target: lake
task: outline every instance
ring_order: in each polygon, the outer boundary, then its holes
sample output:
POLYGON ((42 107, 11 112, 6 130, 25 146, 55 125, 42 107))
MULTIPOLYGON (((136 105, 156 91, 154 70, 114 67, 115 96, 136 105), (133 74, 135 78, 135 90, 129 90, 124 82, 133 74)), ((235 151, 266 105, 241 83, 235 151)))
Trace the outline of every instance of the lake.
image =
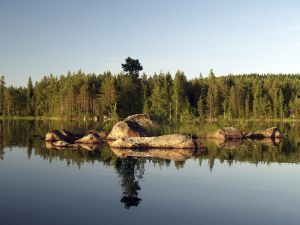
POLYGON ((172 153, 145 152, 146 157, 126 157, 126 152, 114 152, 106 145, 102 145, 92 152, 86 149, 70 150, 47 149, 44 142, 38 135, 42 136, 49 130, 64 127, 70 129, 81 127, 98 129, 101 125, 92 123, 84 124, 75 122, 64 124, 59 121, 0 121, 0 199, 1 225, 18 224, 105 224, 210 224, 286 224, 300 224, 300 124, 261 124, 262 128, 272 125, 278 125, 288 136, 280 142, 268 140, 238 143, 216 143, 205 141, 208 148, 193 154, 179 151, 172 153))

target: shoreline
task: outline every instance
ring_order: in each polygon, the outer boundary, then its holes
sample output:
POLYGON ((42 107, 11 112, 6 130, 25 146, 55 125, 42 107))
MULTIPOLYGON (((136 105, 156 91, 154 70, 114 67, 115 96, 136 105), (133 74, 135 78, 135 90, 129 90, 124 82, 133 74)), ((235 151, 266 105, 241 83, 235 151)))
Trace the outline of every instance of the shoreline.
MULTIPOLYGON (((36 116, 38 117, 32 116, 0 116, 0 121, 7 120, 54 120, 73 121, 87 121, 100 122, 94 120, 94 117, 83 117, 85 116, 79 117, 69 117, 65 118, 56 116, 36 116)), ((241 118, 237 118, 235 119, 231 119, 226 121, 232 121, 232 122, 236 121, 251 122, 282 122, 289 123, 296 122, 300 122, 300 118, 262 118, 258 119, 254 118, 246 118, 248 119, 241 118)), ((203 122, 214 123, 221 122, 225 121, 221 118, 220 119, 216 119, 212 121, 212 120, 208 119, 201 121, 203 122)), ((201 123, 202 122, 198 120, 195 122, 199 122, 201 123)))

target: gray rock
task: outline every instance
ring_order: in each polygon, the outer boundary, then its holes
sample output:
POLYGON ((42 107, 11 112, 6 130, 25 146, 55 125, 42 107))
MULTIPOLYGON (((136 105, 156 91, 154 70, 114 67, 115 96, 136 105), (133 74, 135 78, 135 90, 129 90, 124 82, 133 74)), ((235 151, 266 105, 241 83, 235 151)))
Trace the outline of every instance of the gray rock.
POLYGON ((154 125, 153 121, 150 119, 149 115, 145 114, 137 114, 127 117, 126 119, 115 124, 111 131, 107 137, 107 139, 111 140, 115 140, 120 138, 135 137, 145 137, 150 136, 149 132, 147 132, 147 129, 154 125))
POLYGON ((258 131, 252 133, 248 133, 244 135, 246 136, 244 137, 254 139, 273 138, 282 138, 284 137, 283 133, 279 130, 280 129, 276 127, 272 127, 264 130, 258 131))
POLYGON ((241 139, 243 138, 243 134, 238 128, 230 127, 225 127, 227 128, 218 129, 215 133, 207 135, 208 139, 209 138, 224 140, 237 139, 241 139))
POLYGON ((125 120, 124 118, 125 123, 127 121, 133 121, 137 123, 142 127, 146 129, 154 125, 153 121, 151 120, 149 115, 147 114, 135 114, 130 116, 128 116, 125 120))
POLYGON ((101 143, 102 141, 100 137, 98 135, 94 134, 89 134, 75 141, 75 143, 93 144, 101 143))
POLYGON ((138 123, 134 121, 121 121, 114 125, 114 126, 111 131, 107 137, 107 139, 115 140, 120 138, 135 137, 144 137, 149 136, 149 133, 141 126, 138 123))
POLYGON ((111 143, 110 142, 111 147, 118 148, 142 149, 195 149, 195 144, 191 137, 184 135, 177 134, 174 134, 170 135, 166 135, 154 137, 141 137, 125 138, 121 138, 111 143))
POLYGON ((63 129, 64 130, 54 130, 46 134, 45 141, 48 142, 52 142, 63 141, 70 142, 70 143, 74 142, 74 137, 71 132, 69 132, 63 129))

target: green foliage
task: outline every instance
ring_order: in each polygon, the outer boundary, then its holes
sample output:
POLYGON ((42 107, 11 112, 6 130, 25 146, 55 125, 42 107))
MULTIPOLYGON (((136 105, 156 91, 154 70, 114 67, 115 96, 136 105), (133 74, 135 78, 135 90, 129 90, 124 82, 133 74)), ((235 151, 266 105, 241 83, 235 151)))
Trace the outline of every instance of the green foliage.
MULTIPOLYGON (((99 146, 96 151, 77 150, 61 149, 59 151, 46 149, 43 141, 33 140, 34 136, 38 135, 42 137, 50 130, 64 128, 68 130, 73 131, 80 127, 84 129, 103 129, 103 124, 99 123, 78 121, 51 120, 4 120, 0 122, 0 133, 2 137, 0 140, 0 160, 5 159, 5 151, 10 151, 12 145, 27 147, 28 159, 34 154, 50 162, 56 159, 64 161, 68 164, 77 165, 79 169, 85 163, 91 163, 100 162, 107 166, 111 166, 120 172, 121 168, 117 158, 109 148, 109 146, 105 144, 99 146)), ((244 140, 243 144, 237 142, 237 145, 229 146, 223 146, 222 143, 202 139, 205 145, 208 149, 200 153, 193 155, 194 159, 199 159, 199 163, 203 159, 210 159, 209 165, 213 166, 215 160, 220 160, 220 162, 227 162, 230 166, 235 160, 248 162, 256 164, 260 162, 265 163, 277 162, 278 163, 300 163, 299 152, 300 135, 299 137, 300 127, 300 123, 282 123, 266 122, 260 123, 244 120, 226 121, 230 124, 238 127, 244 130, 258 130, 273 126, 279 127, 285 133, 289 135, 279 143, 274 142, 270 139, 261 140, 256 142, 244 140), (275 148, 274 145, 280 145, 275 148)), ((181 124, 166 125, 162 123, 157 125, 157 134, 168 134, 172 133, 191 134, 196 134, 200 137, 212 132, 225 124, 219 123, 210 123, 204 122, 199 125, 181 124)), ((151 157, 143 160, 148 160, 156 165, 169 165, 170 161, 151 157)), ((137 168, 138 164, 132 164, 130 171, 126 171, 128 167, 124 165, 124 173, 131 176, 134 167, 137 168)), ((135 178, 142 177, 143 172, 139 170, 135 170, 135 178)), ((122 183, 129 176, 124 176, 119 173, 122 183)), ((128 183, 129 186, 125 185, 123 191, 132 186, 128 183)), ((143 169, 142 164, 138 168, 143 169)), ((129 183, 134 180, 129 179, 129 183)))
POLYGON ((290 109, 291 113, 291 115, 294 119, 295 117, 298 118, 300 117, 300 99, 299 97, 295 97, 289 104, 290 109))
POLYGON ((205 114, 205 103, 203 97, 200 95, 198 99, 197 105, 197 109, 199 117, 204 118, 205 114))
POLYGON ((116 91, 114 78, 111 74, 107 74, 109 75, 105 76, 102 82, 100 90, 100 94, 98 99, 99 109, 100 107, 99 111, 101 111, 101 114, 105 115, 111 118, 116 116, 117 110, 116 104, 117 102, 117 93, 116 91))
MULTIPOLYGON (((117 121, 119 119, 135 113, 147 113, 161 122, 187 124, 195 122, 199 123, 206 120, 221 120, 228 124, 237 119, 300 119, 300 74, 275 75, 271 74, 261 75, 256 74, 232 75, 216 77, 211 69, 208 77, 204 78, 202 76, 188 80, 183 72, 178 70, 172 78, 170 73, 162 73, 151 76, 144 74, 141 77, 137 76, 140 68, 138 61, 134 61, 133 69, 127 65, 125 66, 127 74, 121 73, 113 76, 109 71, 99 75, 91 74, 86 74, 80 70, 74 73, 69 72, 65 75, 58 77, 52 75, 46 76, 33 84, 30 77, 26 87, 6 87, 3 75, 0 79, 0 116, 7 117, 25 117, 29 116, 44 117, 51 117, 76 118, 100 116, 100 120, 105 116, 117 121)), ((129 60, 127 64, 133 62, 129 60)))
POLYGON ((34 103, 35 103, 34 96, 34 89, 31 78, 30 76, 28 81, 27 88, 27 103, 28 115, 30 116, 34 116, 34 108, 35 110, 34 103))
POLYGON ((142 71, 143 69, 143 68, 138 59, 133 59, 130 57, 128 57, 124 60, 126 61, 125 64, 122 64, 122 69, 123 67, 124 72, 129 73, 127 74, 136 78, 139 76, 139 71, 142 71))
POLYGON ((1 76, 0 79, 0 115, 4 114, 3 113, 4 101, 4 95, 5 85, 5 81, 4 76, 1 76))
POLYGON ((139 113, 142 111, 143 105, 142 90, 141 81, 142 80, 133 78, 133 77, 121 74, 117 76, 117 82, 118 98, 117 103, 118 101, 118 111, 121 117, 125 117, 131 114, 139 113))
POLYGON ((174 118, 174 121, 178 122, 181 114, 185 108, 184 108, 186 104, 186 95, 187 81, 185 76, 183 72, 179 71, 177 71, 174 78, 173 85, 173 94, 172 99, 173 97, 174 118))
POLYGON ((119 121, 119 117, 117 113, 117 106, 116 102, 113 106, 113 107, 111 111, 111 122, 113 125, 119 121))
POLYGON ((168 118, 169 112, 170 100, 171 102, 170 96, 168 93, 168 86, 166 83, 167 78, 162 73, 157 77, 156 77, 154 81, 154 85, 151 96, 151 114, 152 114, 159 120, 163 120, 168 118))

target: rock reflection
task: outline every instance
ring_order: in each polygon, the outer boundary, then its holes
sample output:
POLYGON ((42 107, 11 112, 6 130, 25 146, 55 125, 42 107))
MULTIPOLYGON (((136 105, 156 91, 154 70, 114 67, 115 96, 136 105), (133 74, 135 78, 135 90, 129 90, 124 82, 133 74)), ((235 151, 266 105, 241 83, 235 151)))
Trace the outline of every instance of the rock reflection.
POLYGON ((281 144, 282 138, 263 138, 265 139, 257 140, 245 139, 244 142, 248 144, 261 144, 271 147, 275 147, 279 146, 280 142, 281 144))
POLYGON ((153 149, 141 150, 127 149, 111 148, 111 149, 116 156, 121 158, 132 157, 152 158, 156 158, 165 159, 176 161, 183 161, 193 156, 195 150, 193 149, 153 149))
MULTIPOLYGON (((245 162, 254 164, 265 163, 300 163, 300 138, 299 134, 300 130, 300 124, 293 126, 287 125, 285 130, 289 137, 282 139, 265 139, 253 141, 244 140, 225 142, 204 141, 204 145, 208 148, 203 147, 201 140, 197 142, 198 149, 196 151, 189 149, 174 149, 170 150, 164 149, 137 150, 123 149, 110 149, 107 144, 94 145, 78 144, 74 149, 58 148, 54 150, 51 143, 46 143, 38 137, 43 137, 46 131, 60 128, 60 124, 51 125, 47 122, 37 121, 33 123, 24 121, 0 121, 0 160, 5 160, 5 153, 14 150, 11 146, 25 147, 29 159, 37 157, 41 158, 50 162, 57 161, 61 161, 65 162, 67 166, 73 165, 80 169, 83 164, 101 164, 117 173, 120 179, 120 185, 122 192, 120 201, 126 209, 139 206, 142 200, 140 192, 145 170, 145 165, 159 166, 161 168, 175 166, 178 170, 184 168, 188 159, 192 159, 199 162, 199 168, 202 162, 208 163, 212 171, 216 161, 230 165, 236 162, 245 162)), ((85 128, 90 129, 90 127, 85 128)))
POLYGON ((95 151, 99 149, 99 144, 85 144, 81 143, 80 145, 79 143, 79 147, 86 150, 91 151, 95 151))
POLYGON ((82 149, 90 151, 94 151, 99 150, 100 144, 83 144, 85 143, 68 144, 67 146, 61 145, 56 145, 53 143, 49 142, 45 142, 45 145, 47 149, 54 149, 61 150, 65 149, 67 150, 69 149, 70 151, 76 149, 82 149))
POLYGON ((224 140, 218 139, 212 139, 212 141, 216 144, 218 148, 232 149, 236 149, 238 148, 243 144, 243 140, 241 139, 224 140))
POLYGON ((282 140, 282 138, 265 138, 263 139, 258 140, 246 139, 232 139, 228 140, 214 139, 209 139, 208 142, 211 142, 219 148, 226 149, 237 149, 241 148, 242 145, 255 145, 260 144, 258 145, 263 145, 271 147, 278 147, 282 140))

